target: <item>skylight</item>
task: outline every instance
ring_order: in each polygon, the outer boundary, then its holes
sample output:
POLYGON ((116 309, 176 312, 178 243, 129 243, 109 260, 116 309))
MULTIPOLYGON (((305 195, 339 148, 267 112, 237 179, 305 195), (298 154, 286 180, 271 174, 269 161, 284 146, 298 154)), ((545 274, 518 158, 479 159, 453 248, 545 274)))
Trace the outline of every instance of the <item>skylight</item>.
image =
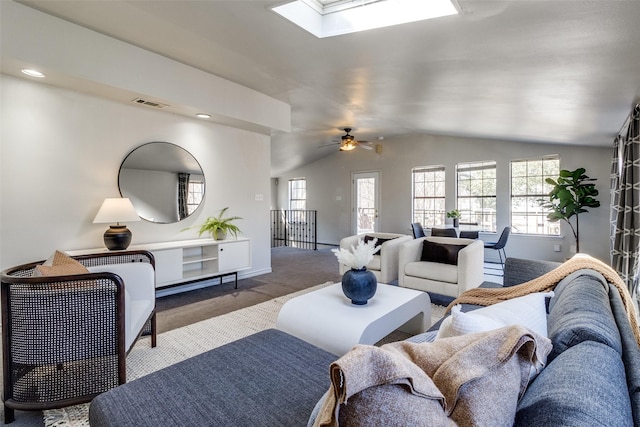
POLYGON ((296 0, 273 8, 274 11, 319 38, 329 37, 361 31, 457 14, 458 11, 451 0, 296 0))

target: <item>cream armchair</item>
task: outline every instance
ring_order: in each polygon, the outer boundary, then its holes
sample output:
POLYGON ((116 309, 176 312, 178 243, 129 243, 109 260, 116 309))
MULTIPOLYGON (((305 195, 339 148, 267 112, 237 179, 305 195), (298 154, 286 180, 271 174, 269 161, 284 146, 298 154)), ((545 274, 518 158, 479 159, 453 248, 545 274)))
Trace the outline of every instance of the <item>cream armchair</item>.
MULTIPOLYGON (((402 234, 375 232, 370 232, 343 238, 340 242, 340 247, 348 250, 352 245, 355 247, 358 241, 366 236, 376 237, 380 240, 386 240, 382 244, 381 250, 374 256, 372 261, 367 265, 367 269, 374 273, 379 283, 383 283, 388 284, 398 279, 398 258, 400 247, 403 243, 412 240, 411 236, 402 234)), ((344 274, 349 268, 341 263, 339 267, 340 274, 344 274)))
POLYGON ((477 287, 483 282, 484 246, 482 241, 470 239, 439 237, 426 237, 402 243, 399 254, 399 286, 419 290, 426 291, 453 297, 457 297, 466 290, 477 287), (424 240, 435 243, 449 245, 466 245, 457 253, 457 265, 439 262, 421 261, 424 240))

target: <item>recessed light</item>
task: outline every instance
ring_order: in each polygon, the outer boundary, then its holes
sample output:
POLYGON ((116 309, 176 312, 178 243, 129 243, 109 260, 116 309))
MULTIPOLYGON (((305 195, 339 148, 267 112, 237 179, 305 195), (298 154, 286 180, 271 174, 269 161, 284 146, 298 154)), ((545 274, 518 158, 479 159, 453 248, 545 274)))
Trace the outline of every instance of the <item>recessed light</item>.
POLYGON ((45 74, 37 70, 33 69, 28 69, 26 68, 21 70, 22 73, 32 77, 40 78, 44 78, 45 76, 45 74))
POLYGON ((196 117, 204 119, 208 119, 211 118, 211 115, 204 113, 200 113, 196 114, 196 117))

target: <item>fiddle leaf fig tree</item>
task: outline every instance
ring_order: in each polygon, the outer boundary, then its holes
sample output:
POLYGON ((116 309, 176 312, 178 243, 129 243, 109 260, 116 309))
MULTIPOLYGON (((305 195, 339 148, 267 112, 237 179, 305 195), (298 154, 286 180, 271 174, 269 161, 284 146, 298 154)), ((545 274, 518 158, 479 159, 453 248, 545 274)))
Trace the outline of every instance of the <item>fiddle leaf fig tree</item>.
POLYGON ((579 241, 579 214, 588 212, 587 208, 596 208, 600 206, 600 202, 594 198, 599 194, 594 183, 597 179, 586 176, 584 168, 579 168, 573 171, 565 170, 561 170, 557 179, 548 178, 545 180, 547 184, 553 185, 553 189, 549 193, 549 200, 540 199, 541 206, 550 210, 546 218, 551 222, 555 222, 562 220, 568 224, 575 238, 576 244, 576 252, 580 252, 579 241), (575 228, 571 221, 571 217, 575 217, 575 228))

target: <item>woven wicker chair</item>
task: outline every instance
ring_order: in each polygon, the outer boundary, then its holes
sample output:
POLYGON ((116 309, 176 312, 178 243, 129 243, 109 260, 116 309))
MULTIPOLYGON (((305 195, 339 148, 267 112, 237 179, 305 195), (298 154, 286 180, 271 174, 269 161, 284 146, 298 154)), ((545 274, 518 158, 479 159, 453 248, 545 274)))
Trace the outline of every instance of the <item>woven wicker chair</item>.
MULTIPOLYGON (((14 421, 15 410, 36 410, 53 409, 88 402, 101 393, 126 382, 125 358, 128 351, 140 334, 151 335, 151 346, 156 347, 155 302, 154 289, 148 290, 149 284, 145 282, 142 300, 152 298, 151 304, 139 301, 141 283, 125 283, 121 276, 110 272, 94 272, 86 274, 48 277, 32 277, 35 267, 43 261, 6 269, 1 275, 2 337, 5 424, 14 421), (137 303, 146 306, 137 314, 145 318, 136 322, 131 313, 137 303), (143 325, 131 338, 131 328, 143 325)), ((123 266, 124 263, 147 263, 154 267, 154 255, 145 251, 122 251, 72 257, 91 270, 103 270, 109 266, 135 270, 138 266, 123 266)), ((155 288, 154 273, 150 273, 148 268, 141 268, 151 280, 155 288)))

